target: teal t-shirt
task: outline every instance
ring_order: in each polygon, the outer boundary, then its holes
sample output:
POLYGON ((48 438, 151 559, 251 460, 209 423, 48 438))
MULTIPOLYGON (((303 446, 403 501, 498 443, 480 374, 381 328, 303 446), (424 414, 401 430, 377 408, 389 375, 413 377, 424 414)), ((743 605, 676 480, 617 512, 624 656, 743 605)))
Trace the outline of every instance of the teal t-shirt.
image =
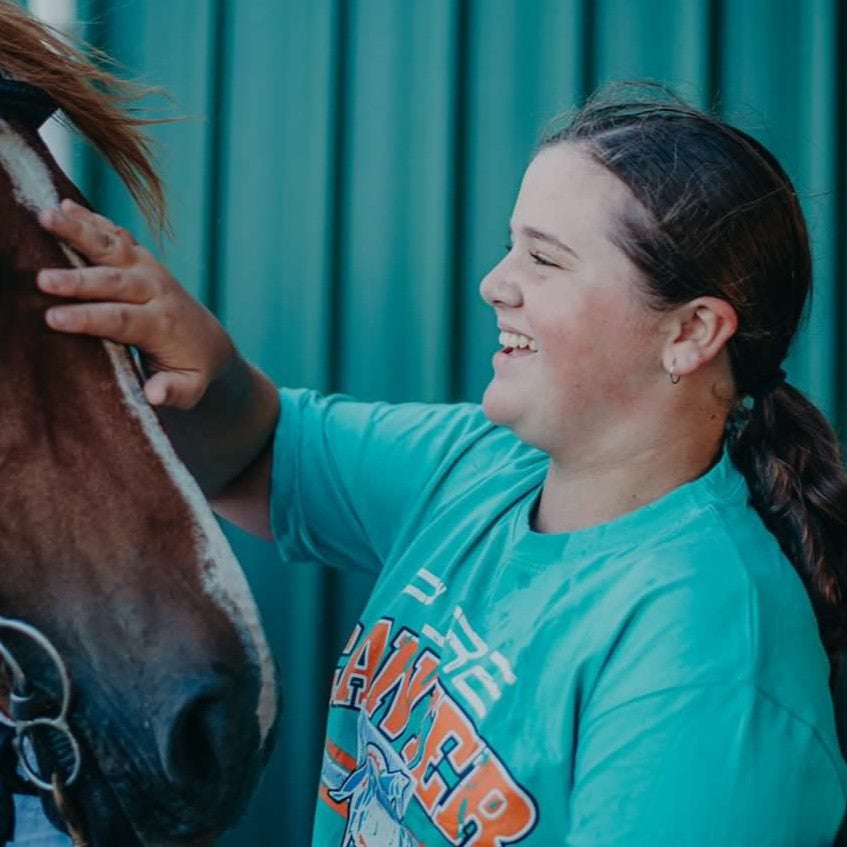
POLYGON ((282 556, 379 572, 373 593, 339 660, 334 675, 313 843, 319 847, 447 847, 655 845, 831 845, 845 809, 847 771, 838 749, 826 660, 809 600, 799 579, 750 505, 745 480, 726 457, 700 478, 608 524, 564 534, 538 534, 531 529, 531 516, 545 477, 548 457, 490 423, 475 405, 373 404, 283 389, 281 419, 275 441, 271 507, 273 529, 282 556))

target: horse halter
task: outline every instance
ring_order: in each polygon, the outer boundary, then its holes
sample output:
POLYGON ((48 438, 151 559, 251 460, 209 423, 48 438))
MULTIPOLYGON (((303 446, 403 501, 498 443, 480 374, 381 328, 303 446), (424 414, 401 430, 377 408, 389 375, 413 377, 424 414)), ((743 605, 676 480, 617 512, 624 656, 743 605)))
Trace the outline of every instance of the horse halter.
MULTIPOLYGON (((81 748, 68 723, 71 694, 70 678, 61 656, 45 635, 32 625, 0 616, 0 662, 6 667, 11 678, 8 715, 0 708, 0 725, 13 732, 12 747, 20 768, 29 783, 51 794, 75 847, 86 847, 89 843, 81 824, 81 820, 66 790, 79 776, 82 763, 81 748), (54 704, 37 693, 2 636, 4 630, 14 632, 29 639, 49 658, 61 684, 61 698, 57 712, 54 704), (35 733, 42 733, 48 739, 38 747, 46 750, 53 771, 48 780, 40 773, 36 753, 35 733)), ((48 94, 39 88, 4 76, 0 69, 0 118, 16 120, 37 129, 57 110, 56 104, 48 94)))
MULTIPOLYGON (((0 723, 15 731, 13 744, 21 768, 29 782, 43 790, 55 793, 53 782, 48 782, 39 774, 32 741, 34 731, 39 730, 56 733, 64 739, 62 746, 71 752, 72 762, 69 773, 58 775, 63 787, 69 786, 77 779, 81 766, 81 749, 67 722, 71 693, 70 678, 62 658, 48 639, 36 628, 29 624, 0 616, 0 662, 4 662, 11 676, 12 685, 9 697, 9 715, 0 710, 0 723), (3 630, 12 631, 24 636, 37 645, 49 658, 58 674, 62 689, 60 706, 56 715, 39 714, 39 707, 49 704, 37 695, 11 651, 4 642, 1 634, 3 630)), ((52 98, 39 88, 3 76, 0 70, 0 118, 15 118, 38 129, 56 110, 56 105, 52 98)))
POLYGON ((8 715, 0 708, 0 723, 14 732, 12 743, 21 770, 27 781, 42 790, 50 793, 76 847, 85 847, 88 843, 80 824, 80 819, 65 790, 79 777, 82 764, 81 748, 68 723, 72 688, 69 674, 60 654, 46 636, 31 624, 0 616, 0 660, 7 668, 11 678, 8 715), (36 645, 49 659, 61 685, 59 707, 49 698, 40 696, 3 638, 3 631, 17 633, 36 645), (36 755, 36 746, 47 749, 49 763, 54 772, 45 778, 36 755), (45 734, 41 745, 37 744, 36 733, 45 734))
POLYGON ((3 77, 0 70, 0 118, 16 119, 37 129, 57 110, 57 106, 50 96, 40 89, 25 83, 3 77))

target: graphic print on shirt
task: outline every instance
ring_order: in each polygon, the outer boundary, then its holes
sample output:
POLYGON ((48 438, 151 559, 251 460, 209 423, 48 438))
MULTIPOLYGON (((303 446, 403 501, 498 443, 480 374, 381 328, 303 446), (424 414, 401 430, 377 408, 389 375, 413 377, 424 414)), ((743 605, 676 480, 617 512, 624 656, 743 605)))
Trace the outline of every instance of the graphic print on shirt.
POLYGON ((361 712, 358 723, 358 766, 349 774, 325 754, 321 781, 328 789, 328 795, 334 801, 348 804, 346 828, 341 845, 384 845, 388 847, 416 847, 415 841, 401 822, 411 797, 412 779, 400 757, 370 724, 361 712), (328 787, 337 783, 337 789, 328 787))
MULTIPOLYGON (((328 736, 321 778, 321 799, 348 821, 339 847, 416 847, 419 843, 402 823, 410 803, 416 803, 444 839, 441 843, 461 847, 504 847, 522 842, 534 828, 538 816, 535 800, 512 776, 502 760, 477 731, 473 716, 481 720, 515 677, 505 657, 490 648, 473 629, 460 607, 454 608, 449 630, 442 634, 426 624, 420 634, 396 624, 392 618, 381 618, 367 634, 358 623, 345 647, 333 680, 331 707, 357 711, 357 751, 343 750, 328 736)), ((441 592, 436 589, 413 598, 429 606, 441 592)))

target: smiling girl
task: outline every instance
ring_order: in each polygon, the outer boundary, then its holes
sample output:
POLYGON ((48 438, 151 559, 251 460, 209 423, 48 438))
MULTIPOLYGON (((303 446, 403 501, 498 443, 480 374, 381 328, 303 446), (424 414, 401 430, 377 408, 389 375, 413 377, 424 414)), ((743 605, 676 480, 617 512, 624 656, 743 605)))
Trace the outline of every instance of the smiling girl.
POLYGON ((509 251, 480 285, 502 343, 482 405, 372 404, 275 387, 239 357, 224 330, 126 232, 70 202, 43 216, 42 223, 91 258, 91 269, 41 272, 44 291, 85 302, 53 306, 49 326, 137 345, 145 353, 147 398, 157 407, 178 449, 221 513, 251 531, 274 538, 283 557, 372 570, 379 579, 335 671, 313 844, 323 845, 786 845, 832 845, 846 807, 847 771, 839 749, 829 685, 844 643, 847 488, 835 436, 821 414, 786 379, 781 367, 812 285, 808 238, 795 192, 777 161, 753 138, 676 100, 637 102, 597 99, 545 136, 527 170, 511 217, 509 251))

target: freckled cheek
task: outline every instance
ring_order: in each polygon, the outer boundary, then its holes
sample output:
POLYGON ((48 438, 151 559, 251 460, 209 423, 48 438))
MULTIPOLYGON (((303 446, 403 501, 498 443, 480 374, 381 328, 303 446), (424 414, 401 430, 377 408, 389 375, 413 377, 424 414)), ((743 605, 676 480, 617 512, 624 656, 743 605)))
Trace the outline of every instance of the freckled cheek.
POLYGON ((543 348, 543 359, 548 381, 558 384, 566 402, 580 401, 590 398, 596 399, 601 395, 616 405, 628 405, 632 399, 631 390, 627 385, 630 372, 642 355, 637 338, 633 337, 634 328, 631 315, 622 312, 619 303, 610 303, 608 297, 585 298, 578 309, 569 310, 567 314, 546 318, 536 324, 543 348))
POLYGON ((544 333, 543 338, 542 362, 544 371, 543 379, 547 387, 551 399, 556 406, 569 406, 575 403, 579 403, 592 392, 592 386, 599 366, 598 345, 593 343, 589 333, 585 333, 585 328, 575 324, 564 326, 560 322, 554 332, 544 333))
POLYGON ((578 303, 570 304, 570 308, 559 311, 552 310, 540 318, 536 323, 540 343, 543 347, 546 363, 558 370, 584 370, 586 365, 604 356, 605 340, 608 333, 608 321, 604 314, 604 303, 597 298, 584 298, 578 303))

